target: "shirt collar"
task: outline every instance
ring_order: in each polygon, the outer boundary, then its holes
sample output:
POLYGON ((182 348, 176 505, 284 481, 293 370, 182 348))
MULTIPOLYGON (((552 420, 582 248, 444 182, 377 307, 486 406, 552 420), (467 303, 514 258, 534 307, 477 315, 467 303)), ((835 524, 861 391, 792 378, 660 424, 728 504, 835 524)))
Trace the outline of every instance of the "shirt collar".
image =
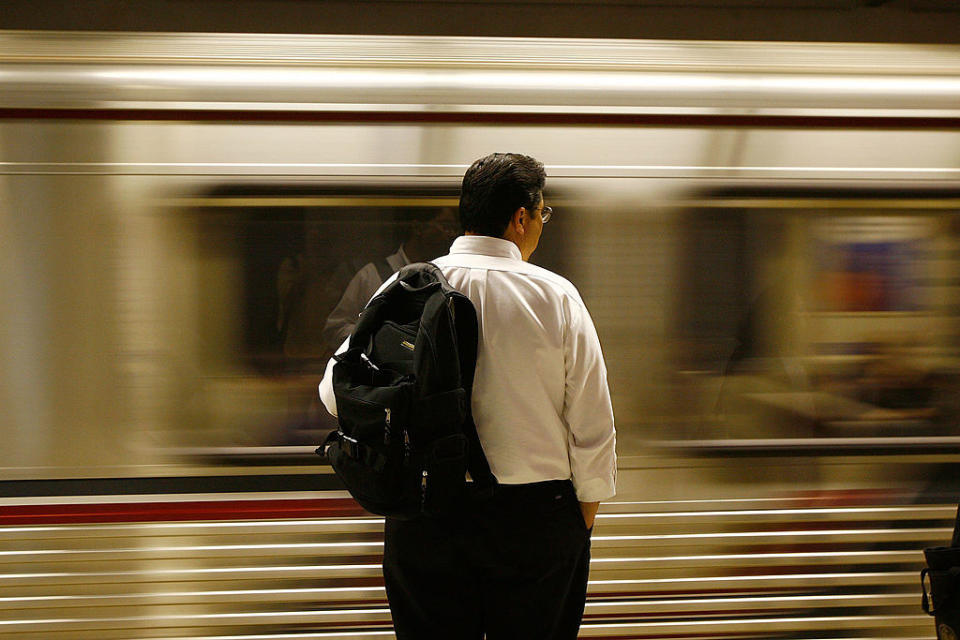
POLYGON ((508 258, 522 260, 522 255, 518 246, 511 241, 490 236, 476 235, 472 236, 460 236, 455 239, 450 249, 450 254, 469 254, 508 258))

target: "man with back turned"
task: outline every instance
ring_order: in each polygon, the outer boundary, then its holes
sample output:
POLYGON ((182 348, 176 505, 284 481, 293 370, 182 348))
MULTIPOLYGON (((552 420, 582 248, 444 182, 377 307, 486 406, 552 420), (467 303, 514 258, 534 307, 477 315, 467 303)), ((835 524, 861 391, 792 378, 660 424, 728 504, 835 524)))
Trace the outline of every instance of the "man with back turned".
MULTIPOLYGON (((527 263, 552 212, 541 197, 546 177, 543 165, 527 155, 496 153, 475 161, 463 178, 459 214, 465 233, 453 242, 449 254, 434 260, 452 286, 468 296, 476 308, 481 331, 472 400, 473 415, 486 457, 499 484, 492 497, 470 491, 462 510, 440 517, 386 521, 383 567, 387 593, 398 639, 491 640, 575 640, 585 604, 590 554, 590 535, 599 503, 614 496, 616 471, 614 423, 603 358, 594 325, 575 287, 561 276, 527 263)), ((326 407, 336 413, 329 366, 320 390, 326 407)))

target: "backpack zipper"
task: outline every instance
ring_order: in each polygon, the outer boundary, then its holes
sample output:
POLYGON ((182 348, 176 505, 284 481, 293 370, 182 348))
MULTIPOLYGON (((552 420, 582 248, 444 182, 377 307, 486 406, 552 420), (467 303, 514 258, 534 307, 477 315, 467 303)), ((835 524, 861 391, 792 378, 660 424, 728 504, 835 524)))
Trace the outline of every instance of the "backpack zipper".
POLYGON ((406 463, 409 461, 411 448, 410 443, 409 434, 405 429, 403 432, 404 458, 404 462, 406 463))
POLYGON ((391 408, 385 408, 385 424, 386 426, 384 434, 384 444, 389 446, 391 439, 391 408))
POLYGON ((370 359, 365 353, 361 352, 360 355, 361 360, 371 368, 375 371, 380 371, 380 368, 374 363, 370 359))
POLYGON ((425 468, 422 472, 421 483, 421 512, 425 511, 426 492, 427 488, 428 476, 428 472, 425 468))

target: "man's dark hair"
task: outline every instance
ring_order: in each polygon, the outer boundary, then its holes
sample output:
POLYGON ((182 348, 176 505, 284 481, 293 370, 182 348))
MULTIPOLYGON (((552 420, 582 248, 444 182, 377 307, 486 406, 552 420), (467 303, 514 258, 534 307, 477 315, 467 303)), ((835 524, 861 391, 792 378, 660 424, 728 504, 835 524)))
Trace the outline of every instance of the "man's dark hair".
POLYGON ((515 211, 522 206, 532 212, 537 206, 545 184, 546 176, 543 164, 531 157, 519 154, 505 153, 493 153, 474 162, 466 172, 463 178, 459 206, 460 223, 465 231, 496 237, 502 237, 515 211))

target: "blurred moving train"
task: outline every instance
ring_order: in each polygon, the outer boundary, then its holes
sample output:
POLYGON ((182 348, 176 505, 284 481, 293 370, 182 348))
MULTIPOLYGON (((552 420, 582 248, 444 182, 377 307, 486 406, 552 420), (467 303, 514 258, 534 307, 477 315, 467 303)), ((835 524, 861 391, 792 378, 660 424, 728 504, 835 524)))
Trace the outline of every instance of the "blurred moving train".
POLYGON ((0 51, 0 636, 16 638, 392 638, 379 571, 380 522, 352 504, 313 449, 332 424, 317 408, 314 391, 330 348, 321 329, 355 269, 389 255, 416 228, 456 205, 459 180, 471 160, 495 150, 520 151, 544 161, 549 175, 547 199, 556 212, 533 260, 567 276, 586 298, 604 345, 618 424, 620 469, 617 500, 601 508, 583 638, 933 638, 932 626, 919 610, 920 549, 946 541, 960 483, 960 48, 796 43, 702 43, 504 39, 1 32, 0 51))

